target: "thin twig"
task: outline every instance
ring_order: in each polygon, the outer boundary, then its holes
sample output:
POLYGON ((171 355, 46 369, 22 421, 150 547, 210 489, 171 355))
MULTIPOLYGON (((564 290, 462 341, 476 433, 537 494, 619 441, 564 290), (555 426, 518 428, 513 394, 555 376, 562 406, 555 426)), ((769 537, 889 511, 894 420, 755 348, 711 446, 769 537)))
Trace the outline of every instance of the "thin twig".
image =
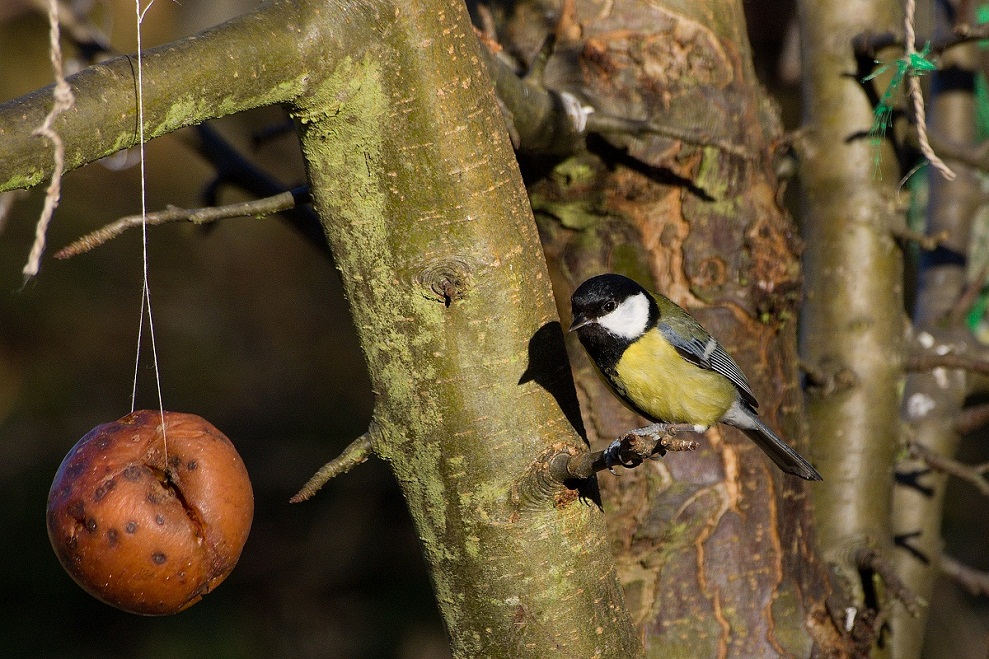
POLYGON ((498 41, 497 28, 497 23, 491 10, 486 4, 480 3, 476 3, 476 9, 479 20, 480 26, 475 28, 475 32, 488 48, 492 48, 492 52, 500 52, 502 48, 498 41))
POLYGON ((912 456, 922 460, 932 469, 968 482, 978 489, 981 494, 989 497, 989 481, 984 477, 989 470, 989 462, 978 465, 970 465, 944 456, 918 442, 910 441, 909 448, 912 456))
POLYGON ((57 0, 50 0, 48 7, 48 15, 50 27, 49 35, 50 39, 49 49, 55 82, 53 92, 54 104, 41 126, 32 133, 44 137, 53 144, 53 167, 51 181, 47 189, 42 212, 36 226, 35 239, 28 257, 28 262, 22 270, 26 281, 39 273, 41 258, 45 250, 47 229, 60 199, 61 180, 64 169, 65 148, 61 138, 52 127, 56 117, 73 106, 74 96, 64 74, 60 38, 57 0))
MULTIPOLYGON (((660 457, 667 452, 690 451, 697 449, 696 440, 675 437, 678 432, 695 432, 695 426, 687 424, 666 424, 666 427, 651 434, 638 434, 634 431, 627 432, 618 439, 622 442, 620 458, 625 468, 631 468, 654 456, 660 457)), ((555 481, 562 483, 572 479, 582 480, 612 467, 607 464, 604 451, 592 451, 571 455, 567 453, 559 453, 550 460, 550 474, 555 481)))
MULTIPOLYGON (((236 217, 253 217, 257 218, 293 208, 307 199, 307 194, 299 188, 266 198, 222 206, 188 209, 169 205, 165 210, 147 214, 146 221, 148 226, 165 224, 170 222, 187 221, 196 224, 203 224, 236 217)), ((89 251, 117 237, 130 228, 142 226, 144 219, 141 215, 132 215, 120 219, 78 239, 55 254, 55 258, 66 259, 89 251)))
POLYGON ((950 555, 942 554, 940 562, 940 568, 942 573, 960 585, 973 596, 989 596, 989 572, 978 570, 961 562, 950 555))
POLYGON ((308 500, 326 484, 330 479, 343 474, 366 461, 373 453, 370 431, 354 441, 336 458, 319 469, 300 490, 297 494, 290 498, 290 503, 298 503, 308 500))
POLYGON ((975 357, 953 354, 940 355, 927 353, 909 355, 904 368, 909 372, 922 372, 932 370, 936 368, 957 369, 984 375, 989 375, 989 361, 975 357))
POLYGON ((929 235, 922 232, 912 230, 908 228, 902 227, 892 229, 892 234, 897 238, 901 240, 917 244, 920 249, 927 251, 933 251, 939 246, 947 241, 950 236, 949 232, 945 230, 933 235, 929 235))

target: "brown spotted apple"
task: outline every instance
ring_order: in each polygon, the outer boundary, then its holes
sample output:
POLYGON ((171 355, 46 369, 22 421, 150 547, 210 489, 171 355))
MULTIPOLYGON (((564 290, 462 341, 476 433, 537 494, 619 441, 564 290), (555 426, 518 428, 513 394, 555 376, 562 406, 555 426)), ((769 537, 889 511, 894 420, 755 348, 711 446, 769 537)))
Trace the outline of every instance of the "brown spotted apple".
POLYGON ((253 493, 244 463, 229 439, 203 418, 192 414, 141 410, 93 429, 72 448, 59 467, 49 494, 47 517, 49 537, 62 566, 84 590, 110 605, 139 614, 158 615, 174 613, 188 608, 221 583, 236 565, 249 534, 253 515, 253 493))

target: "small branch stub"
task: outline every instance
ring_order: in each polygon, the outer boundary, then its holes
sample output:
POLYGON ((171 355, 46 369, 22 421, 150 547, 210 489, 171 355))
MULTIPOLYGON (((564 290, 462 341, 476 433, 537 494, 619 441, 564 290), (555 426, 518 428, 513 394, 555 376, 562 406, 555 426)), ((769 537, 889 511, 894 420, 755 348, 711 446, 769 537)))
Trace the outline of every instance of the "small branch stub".
POLYGON ((415 282, 424 289, 424 294, 427 298, 443 302, 446 307, 463 298, 470 288, 470 276, 473 269, 467 261, 459 257, 449 257, 432 261, 426 264, 416 276, 415 282))
POLYGON ((857 378, 853 370, 844 365, 833 362, 824 363, 817 365, 801 360, 799 365, 804 374, 807 391, 813 395, 824 397, 835 395, 853 388, 857 383, 857 378))
POLYGON ((297 494, 290 498, 290 503, 298 503, 308 500, 326 484, 330 479, 348 472, 354 467, 364 463, 373 453, 370 430, 355 440, 336 458, 319 469, 300 490, 297 494))

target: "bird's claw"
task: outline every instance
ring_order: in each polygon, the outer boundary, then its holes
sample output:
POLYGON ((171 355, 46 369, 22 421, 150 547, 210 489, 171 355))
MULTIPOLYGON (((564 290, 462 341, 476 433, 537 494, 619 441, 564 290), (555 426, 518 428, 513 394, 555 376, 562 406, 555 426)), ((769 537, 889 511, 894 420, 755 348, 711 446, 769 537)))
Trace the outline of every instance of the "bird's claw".
POLYGON ((638 465, 633 460, 627 463, 622 460, 621 456, 621 452, 623 445, 623 440, 620 438, 615 440, 604 450, 603 455, 604 462, 608 469, 612 474, 616 473, 612 467, 617 464, 629 469, 638 465))

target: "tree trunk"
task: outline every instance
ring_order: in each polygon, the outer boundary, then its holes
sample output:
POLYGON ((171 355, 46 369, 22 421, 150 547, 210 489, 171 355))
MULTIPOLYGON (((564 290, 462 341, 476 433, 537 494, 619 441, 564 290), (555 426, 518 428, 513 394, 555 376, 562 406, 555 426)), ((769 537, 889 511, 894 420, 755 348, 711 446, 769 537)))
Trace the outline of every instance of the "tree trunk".
MULTIPOLYGON (((800 299, 799 244, 792 222, 777 202, 782 188, 773 169, 782 134, 775 111, 755 81, 740 2, 702 2, 686 5, 620 1, 603 9, 599 3, 512 3, 513 11, 504 10, 500 36, 510 52, 535 53, 542 33, 555 32, 558 38, 545 75, 548 87, 574 93, 604 114, 653 122, 652 135, 611 134, 589 143, 588 151, 559 162, 528 190, 543 236, 563 315, 571 291, 585 277, 605 271, 619 271, 663 293, 687 308, 726 345, 753 383, 763 417, 806 453, 796 361, 796 310, 800 299)), ((741 433, 720 425, 708 432, 695 454, 677 453, 601 481, 611 537, 630 611, 643 631, 648 655, 670 657, 810 655, 816 641, 827 648, 834 632, 824 609, 825 576, 812 547, 813 530, 806 484, 783 474, 741 433)), ((602 448, 621 432, 643 424, 608 392, 577 343, 570 346, 592 447, 602 448)))
POLYGON ((601 511, 560 486, 539 488, 529 472, 541 453, 582 450, 560 406, 575 403, 548 276, 511 148, 462 3, 397 4, 397 18, 370 15, 367 50, 337 63, 329 77, 295 102, 314 199, 341 273, 377 395, 371 438, 375 453, 388 461, 401 485, 427 557, 437 598, 457 657, 635 656, 642 651, 629 621, 606 542, 601 511), (563 392, 559 404, 550 391, 563 392))
POLYGON ((868 655, 882 645, 880 612, 890 604, 876 577, 878 565, 892 561, 891 507, 894 458, 900 435, 900 408, 904 369, 903 261, 892 231, 904 221, 894 202, 899 174, 895 155, 887 141, 866 136, 873 122, 873 104, 865 93, 852 46, 853 38, 866 31, 901 30, 895 3, 805 0, 799 4, 803 61, 804 137, 801 147, 804 236, 806 240, 805 273, 809 283, 802 321, 801 354, 822 382, 808 398, 808 422, 824 483, 813 491, 822 554, 835 576, 836 591, 828 602, 835 617, 845 615, 855 655, 868 655))

